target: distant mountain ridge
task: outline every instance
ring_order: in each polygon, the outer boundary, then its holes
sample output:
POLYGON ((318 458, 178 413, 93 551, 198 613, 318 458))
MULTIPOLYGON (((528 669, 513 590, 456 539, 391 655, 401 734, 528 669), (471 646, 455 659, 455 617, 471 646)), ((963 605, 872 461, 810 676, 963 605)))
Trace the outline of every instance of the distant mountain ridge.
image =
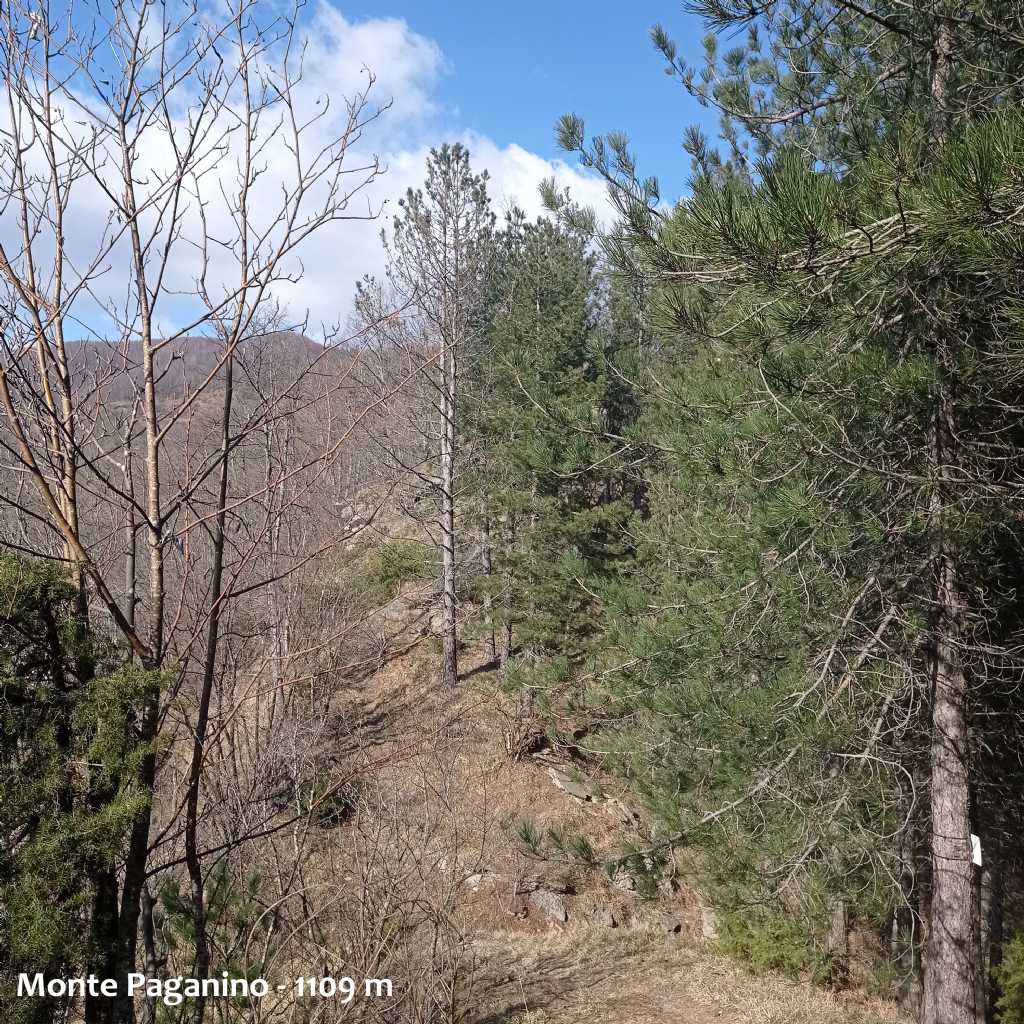
MULTIPOLYGON (((254 385, 256 376, 264 377, 270 374, 298 377, 302 371, 319 364, 327 371, 338 369, 347 349, 327 347, 297 332, 285 331, 253 337, 241 343, 236 350, 236 380, 242 387, 254 385)), ((132 400, 143 383, 142 341, 118 342, 87 340, 73 342, 68 347, 73 376, 85 386, 100 389, 106 402, 121 404, 132 400)), ((184 336, 167 344, 156 353, 158 392, 164 398, 189 394, 205 386, 218 390, 222 371, 223 341, 205 336, 184 336)))

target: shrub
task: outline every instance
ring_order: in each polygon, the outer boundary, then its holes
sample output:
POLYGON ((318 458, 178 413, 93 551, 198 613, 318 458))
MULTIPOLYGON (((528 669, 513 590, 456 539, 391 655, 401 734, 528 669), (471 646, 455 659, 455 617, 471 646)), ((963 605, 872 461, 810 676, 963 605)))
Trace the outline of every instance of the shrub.
POLYGON ((806 930, 796 920, 781 913, 762 909, 752 909, 747 911, 730 911, 722 914, 718 944, 723 953, 745 962, 756 974, 775 970, 794 978, 809 971, 814 972, 821 965, 816 962, 806 930))
POLYGON ((1024 1024, 1024 933, 1019 932, 1004 946, 1002 961, 993 971, 994 979, 1000 988, 1000 994, 996 1004, 999 1021, 1003 1024, 1024 1024))
POLYGON ((385 542, 369 554, 367 561, 367 577, 370 583, 388 597, 393 597, 403 582, 426 577, 429 571, 429 561, 425 546, 413 541, 397 540, 385 542))

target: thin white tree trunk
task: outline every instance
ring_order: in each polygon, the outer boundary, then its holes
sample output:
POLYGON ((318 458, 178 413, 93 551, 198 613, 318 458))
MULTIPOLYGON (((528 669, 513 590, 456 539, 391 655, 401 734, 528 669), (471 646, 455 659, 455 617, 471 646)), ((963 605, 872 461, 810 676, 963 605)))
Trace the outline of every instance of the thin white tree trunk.
POLYGON ((457 682, 457 647, 454 470, 455 426, 455 404, 457 380, 457 356, 454 344, 446 344, 442 353, 442 426, 440 442, 441 509, 440 526, 442 553, 442 653, 441 682, 443 686, 454 687, 457 682))

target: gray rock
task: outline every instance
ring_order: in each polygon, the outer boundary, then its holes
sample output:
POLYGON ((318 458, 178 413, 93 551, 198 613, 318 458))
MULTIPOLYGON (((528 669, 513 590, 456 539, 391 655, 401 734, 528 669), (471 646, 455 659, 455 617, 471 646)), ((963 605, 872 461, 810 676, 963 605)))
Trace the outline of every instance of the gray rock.
POLYGON ((557 894, 543 889, 539 889, 530 893, 528 898, 531 905, 544 914, 548 919, 558 923, 565 923, 568 919, 568 912, 563 898, 557 894))
POLYGON ((582 801, 589 801, 594 799, 599 791, 595 785, 585 780, 577 780, 567 773, 554 768, 547 769, 555 785, 570 795, 582 801))
POLYGON ((383 613, 384 621, 390 623, 400 623, 404 621, 408 615, 408 608, 405 603, 399 600, 395 600, 385 607, 383 613))
POLYGON ((701 929, 702 935, 705 940, 712 941, 717 939, 719 935, 719 926, 718 917, 714 910, 709 907, 702 907, 701 912, 701 929))
POLYGON ((654 922, 659 929, 664 931, 669 934, 679 934, 682 930, 682 921, 674 914, 668 911, 659 913, 654 917, 654 922))
POLYGON ((636 890, 636 881, 626 870, 618 869, 612 879, 613 885, 620 889, 631 892, 636 890))
POLYGON ((545 889, 551 892, 563 895, 570 894, 573 890, 573 884, 570 875, 564 874, 554 874, 546 876, 537 880, 537 885, 533 888, 540 889, 545 889))
POLYGON ((610 816, 620 823, 629 827, 635 826, 640 820, 639 815, 634 812, 622 801, 614 797, 608 797, 605 802, 605 809, 610 816))

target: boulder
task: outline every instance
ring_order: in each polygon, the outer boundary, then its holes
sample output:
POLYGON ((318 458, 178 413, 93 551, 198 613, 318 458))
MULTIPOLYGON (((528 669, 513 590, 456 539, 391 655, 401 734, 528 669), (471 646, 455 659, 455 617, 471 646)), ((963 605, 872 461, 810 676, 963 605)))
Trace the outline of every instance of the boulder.
POLYGON ((663 911, 655 915, 653 922, 659 930, 661 930, 668 934, 679 934, 682 930, 682 922, 674 913, 663 911))
POLYGON ((706 906, 701 908, 701 930, 703 938, 708 941, 713 941, 717 939, 719 935, 719 924, 716 912, 711 908, 706 906))
POLYGON ((555 768, 549 768, 548 770, 553 782, 556 786, 575 798, 585 802, 595 799, 599 792, 599 788, 594 784, 584 779, 573 778, 570 774, 555 768))
POLYGON ((569 894, 572 889, 571 879, 564 874, 553 874, 542 876, 534 875, 527 875, 520 878, 516 885, 516 894, 526 894, 542 890, 560 894, 569 894))
POLYGON ((612 877, 612 884, 617 888, 627 891, 632 892, 636 890, 636 883, 634 878, 626 870, 619 868, 612 877))
POLYGON ((606 798, 604 806, 607 813, 618 822, 628 827, 635 827, 640 821, 640 816, 630 809, 624 802, 617 798, 613 797, 606 798))
POLYGON ((550 920, 557 923, 565 923, 568 919, 568 912, 563 897, 557 894, 541 888, 530 893, 528 898, 531 905, 541 912, 550 920))

